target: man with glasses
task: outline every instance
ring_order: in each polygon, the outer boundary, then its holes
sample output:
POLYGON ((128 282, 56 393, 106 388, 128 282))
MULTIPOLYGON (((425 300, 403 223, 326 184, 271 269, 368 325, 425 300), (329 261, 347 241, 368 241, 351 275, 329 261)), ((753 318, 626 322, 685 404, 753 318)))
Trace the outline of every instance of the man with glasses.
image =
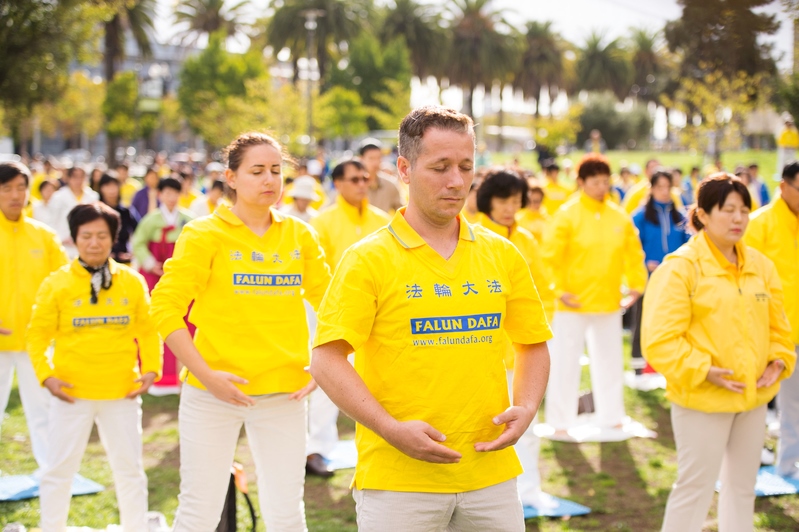
MULTIPOLYGON (((780 197, 752 214, 745 236, 746 244, 759 250, 774 262, 783 285, 784 307, 793 331, 793 340, 799 354, 799 177, 799 161, 793 161, 785 166, 782 173, 782 180, 779 186, 780 197)), ((783 381, 777 400, 780 419, 780 439, 777 463, 777 473, 783 476, 799 479, 799 388, 799 375, 795 374, 783 381)))
MULTIPOLYGON (((390 222, 390 217, 383 211, 368 203, 369 176, 363 164, 356 160, 348 160, 337 165, 330 174, 337 192, 335 202, 311 221, 311 225, 317 230, 326 260, 333 272, 347 248, 390 222)), ((309 431, 306 468, 308 474, 324 477, 331 477, 333 472, 328 466, 325 460, 333 450, 338 440, 337 421, 339 410, 319 388, 311 394, 309 410, 309 431)), ((313 316, 309 316, 309 321, 313 326, 315 321, 313 316)))

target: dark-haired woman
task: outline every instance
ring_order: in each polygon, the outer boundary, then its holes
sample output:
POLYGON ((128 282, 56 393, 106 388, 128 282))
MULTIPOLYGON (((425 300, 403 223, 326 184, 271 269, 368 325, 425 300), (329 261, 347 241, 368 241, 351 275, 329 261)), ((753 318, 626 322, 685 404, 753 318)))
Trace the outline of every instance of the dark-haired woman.
MULTIPOLYGON (((650 196, 644 206, 633 214, 633 222, 638 230, 645 256, 645 264, 650 275, 660 264, 665 256, 674 251, 688 241, 689 236, 685 217, 676 207, 671 197, 672 175, 664 171, 656 171, 651 178, 650 196)), ((642 301, 640 300, 630 309, 633 313, 632 356, 631 364, 638 375, 645 369, 646 364, 642 357, 640 343, 640 330, 642 301)))
POLYGON ((310 226, 273 208, 282 194, 282 146, 270 136, 250 132, 237 137, 226 150, 225 180, 232 193, 233 207, 218 206, 214 214, 189 222, 178 240, 172 259, 166 262, 164 275, 153 292, 152 314, 163 339, 189 371, 181 393, 179 420, 181 459, 181 480, 179 502, 173 531, 186 532, 215 529, 222 512, 230 471, 242 425, 246 430, 256 467, 260 507, 267 529, 290 532, 306 530, 303 499, 306 456, 306 397, 316 386, 305 370, 310 358, 304 298, 317 308, 329 283, 330 273, 316 233, 310 226), (182 317, 193 298, 190 320, 198 327, 193 340, 182 317))
MULTIPOLYGON (((485 176, 477 191, 476 203, 479 211, 478 223, 508 239, 518 248, 527 263, 544 307, 548 320, 552 319, 555 297, 548 277, 545 272, 538 243, 533 235, 516 223, 516 215, 526 207, 529 198, 527 181, 512 170, 500 169, 489 171, 485 176)), ((524 471, 517 479, 517 487, 523 505, 543 509, 557 506, 551 497, 542 491, 538 462, 540 447, 540 438, 534 434, 532 427, 537 421, 537 415, 530 427, 514 446, 524 471)), ((509 339, 505 359, 509 388, 511 395, 515 360, 515 352, 509 339)))
POLYGON ((161 371, 160 343, 149 314, 149 298, 146 283, 140 274, 110 258, 112 246, 119 226, 119 215, 108 206, 98 202, 75 207, 68 215, 70 233, 78 252, 78 258, 50 275, 42 284, 38 292, 28 333, 28 349, 38 380, 53 396, 50 403, 48 432, 51 443, 46 467, 41 480, 41 529, 49 531, 66 531, 72 481, 77 472, 95 422, 113 473, 122 529, 126 532, 147 531, 147 479, 143 468, 141 430, 141 394, 146 392, 161 371), (51 361, 44 353, 54 340, 55 350, 51 361))
POLYGON ((99 182, 99 187, 100 201, 104 203, 116 211, 120 217, 120 225, 118 235, 112 249, 112 258, 116 261, 123 264, 130 264, 132 258, 132 254, 129 248, 129 244, 131 237, 136 229, 137 223, 128 208, 120 204, 120 197, 121 187, 118 179, 107 174, 103 174, 99 182))
POLYGON ((624 422, 622 336, 622 283, 625 278, 631 298, 625 306, 631 305, 643 292, 647 279, 642 248, 634 225, 625 211, 609 199, 610 169, 607 159, 600 154, 586 154, 579 164, 577 181, 581 191, 562 206, 555 214, 545 233, 543 251, 545 264, 551 273, 558 303, 553 322, 554 330, 552 363, 546 405, 546 421, 563 437, 576 423, 580 374, 579 360, 587 343, 591 364, 591 377, 595 409, 594 424, 607 428, 619 428, 624 422))
POLYGON ((667 258, 651 277, 644 302, 642 344, 645 359, 666 378, 678 460, 678 475, 667 504, 663 531, 693 532, 702 530, 718 479, 721 483, 718 513, 720 531, 749 531, 753 529, 755 485, 765 433, 766 404, 778 393, 780 381, 790 376, 797 361, 783 304, 782 288, 774 264, 758 251, 742 244, 752 203, 747 187, 736 177, 723 173, 710 176, 700 184, 690 221, 697 234, 667 258))

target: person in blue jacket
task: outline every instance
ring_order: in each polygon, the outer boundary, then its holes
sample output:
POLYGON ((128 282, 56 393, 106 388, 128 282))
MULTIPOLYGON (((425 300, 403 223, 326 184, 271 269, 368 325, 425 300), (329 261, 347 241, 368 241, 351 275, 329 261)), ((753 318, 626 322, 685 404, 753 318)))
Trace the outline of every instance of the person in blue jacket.
MULTIPOLYGON (((633 213, 633 221, 638 231, 645 255, 646 268, 650 274, 660 265, 666 255, 675 251, 689 240, 686 218, 675 206, 670 193, 673 181, 672 173, 661 169, 655 172, 650 179, 650 195, 645 205, 633 213)), ((632 356, 631 365, 640 376, 647 364, 642 357, 640 343, 641 305, 637 303, 633 306, 632 341, 632 356)))

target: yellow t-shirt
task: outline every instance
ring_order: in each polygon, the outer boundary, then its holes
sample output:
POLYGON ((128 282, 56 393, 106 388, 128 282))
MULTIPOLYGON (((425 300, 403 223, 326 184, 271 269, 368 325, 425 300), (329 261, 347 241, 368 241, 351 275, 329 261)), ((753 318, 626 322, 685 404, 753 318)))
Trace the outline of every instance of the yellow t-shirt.
POLYGON ((138 181, 132 178, 128 178, 125 183, 121 185, 120 190, 120 203, 124 206, 129 207, 137 191, 142 188, 142 184, 138 181))
MULTIPOLYGON (((308 331, 303 298, 317 308, 331 277, 316 232, 304 222, 271 209, 272 224, 263 236, 255 235, 226 205, 220 205, 213 214, 193 220, 184 227, 176 243, 173 257, 165 262, 164 273, 152 293, 151 313, 161 337, 165 339, 174 331, 186 328, 183 318, 190 303, 194 300, 189 319, 198 328, 193 342, 211 369, 229 372, 249 380, 249 385, 235 385, 248 395, 294 392, 306 385, 310 378, 304 367, 309 364, 308 331)), ((203 385, 193 374, 189 374, 185 382, 203 390, 203 385)))
POLYGON ((511 448, 485 453, 475 452, 474 443, 493 441, 504 429, 493 424, 491 419, 509 406, 505 365, 505 333, 516 343, 529 344, 544 342, 552 336, 526 262, 517 249, 507 240, 482 227, 472 226, 459 217, 459 241, 453 256, 446 260, 433 250, 404 219, 404 208, 398 211, 390 224, 351 247, 342 258, 318 314, 316 346, 343 339, 355 349, 355 368, 379 403, 398 421, 424 420, 447 436, 445 445, 463 454, 459 464, 435 464, 414 459, 397 450, 374 432, 358 424, 355 431, 359 458, 353 483, 359 489, 447 493, 476 490, 506 481, 521 473, 520 462, 511 448))
POLYGON ((552 215, 564 204, 575 191, 575 187, 568 187, 564 186, 559 183, 554 183, 549 181, 543 186, 544 194, 542 205, 546 212, 552 215))

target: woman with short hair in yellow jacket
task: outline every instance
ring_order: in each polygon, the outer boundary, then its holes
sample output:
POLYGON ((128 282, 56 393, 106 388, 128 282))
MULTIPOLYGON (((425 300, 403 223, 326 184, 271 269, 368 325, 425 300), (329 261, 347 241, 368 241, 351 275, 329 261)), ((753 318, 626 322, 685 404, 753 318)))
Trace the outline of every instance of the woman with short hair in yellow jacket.
POLYGON ((104 203, 77 205, 68 215, 69 231, 79 256, 45 279, 38 292, 28 332, 28 349, 38 380, 52 395, 49 411, 48 436, 51 443, 46 466, 40 484, 41 530, 66 531, 73 477, 77 472, 95 422, 112 470, 123 532, 147 530, 147 480, 143 466, 141 431, 141 394, 146 392, 161 372, 161 345, 149 315, 149 297, 146 283, 140 274, 110 258, 120 223, 119 214, 104 203), (55 346, 51 361, 45 354, 53 341, 55 346))
POLYGON ((752 200, 746 187, 737 177, 722 173, 708 177, 698 188, 697 201, 689 220, 698 234, 663 261, 650 279, 644 303, 642 330, 643 355, 654 369, 665 376, 678 457, 678 477, 668 501, 663 524, 663 531, 688 532, 701 531, 718 478, 721 482, 718 513, 720 532, 752 530, 756 479, 765 433, 766 404, 778 393, 780 382, 793 372, 796 358, 784 309, 782 287, 774 264, 758 251, 741 243, 748 223, 752 200))
POLYGON ((330 273, 316 232, 306 223, 273 209, 282 192, 282 147, 274 138, 260 133, 244 133, 227 147, 225 180, 232 193, 233 207, 219 206, 213 214, 188 223, 180 235, 172 258, 165 263, 164 275, 152 293, 152 314, 161 335, 187 370, 181 395, 179 421, 181 455, 179 504, 173 530, 183 532, 215 529, 220 519, 239 433, 244 425, 256 468, 261 511, 268 530, 305 531, 303 495, 306 457, 306 397, 316 386, 306 371, 310 358, 304 298, 316 309, 329 283, 330 273), (189 319, 198 328, 193 340, 182 317, 193 299, 189 319))
MULTIPOLYGON (((551 321, 554 310, 554 296, 549 278, 545 273, 538 243, 533 234, 516 224, 516 216, 526 205, 529 199, 527 181, 512 170, 508 169, 498 169, 487 172, 477 191, 476 201, 479 212, 478 223, 511 241, 518 249, 527 263, 547 315, 547 319, 551 321)), ((517 486, 523 505, 541 509, 554 507, 557 503, 547 494, 542 491, 538 462, 540 447, 540 438, 533 433, 533 426, 537 420, 537 414, 530 427, 514 446, 525 472, 517 478, 517 486)), ((512 393, 513 372, 515 360, 515 352, 509 340, 505 360, 510 393, 512 393)))
POLYGON ((557 306, 553 322, 552 363, 546 405, 546 421, 562 436, 577 424, 580 372, 579 360, 587 343, 591 364, 591 378, 595 408, 594 425, 605 428, 620 428, 624 422, 623 379, 622 308, 631 306, 644 290, 647 280, 642 246, 631 218, 608 197, 610 186, 610 167, 607 159, 598 153, 586 154, 578 165, 578 181, 581 191, 558 210, 545 231, 543 257, 554 283, 557 306), (629 289, 630 299, 622 307, 622 286, 624 279, 629 289))

